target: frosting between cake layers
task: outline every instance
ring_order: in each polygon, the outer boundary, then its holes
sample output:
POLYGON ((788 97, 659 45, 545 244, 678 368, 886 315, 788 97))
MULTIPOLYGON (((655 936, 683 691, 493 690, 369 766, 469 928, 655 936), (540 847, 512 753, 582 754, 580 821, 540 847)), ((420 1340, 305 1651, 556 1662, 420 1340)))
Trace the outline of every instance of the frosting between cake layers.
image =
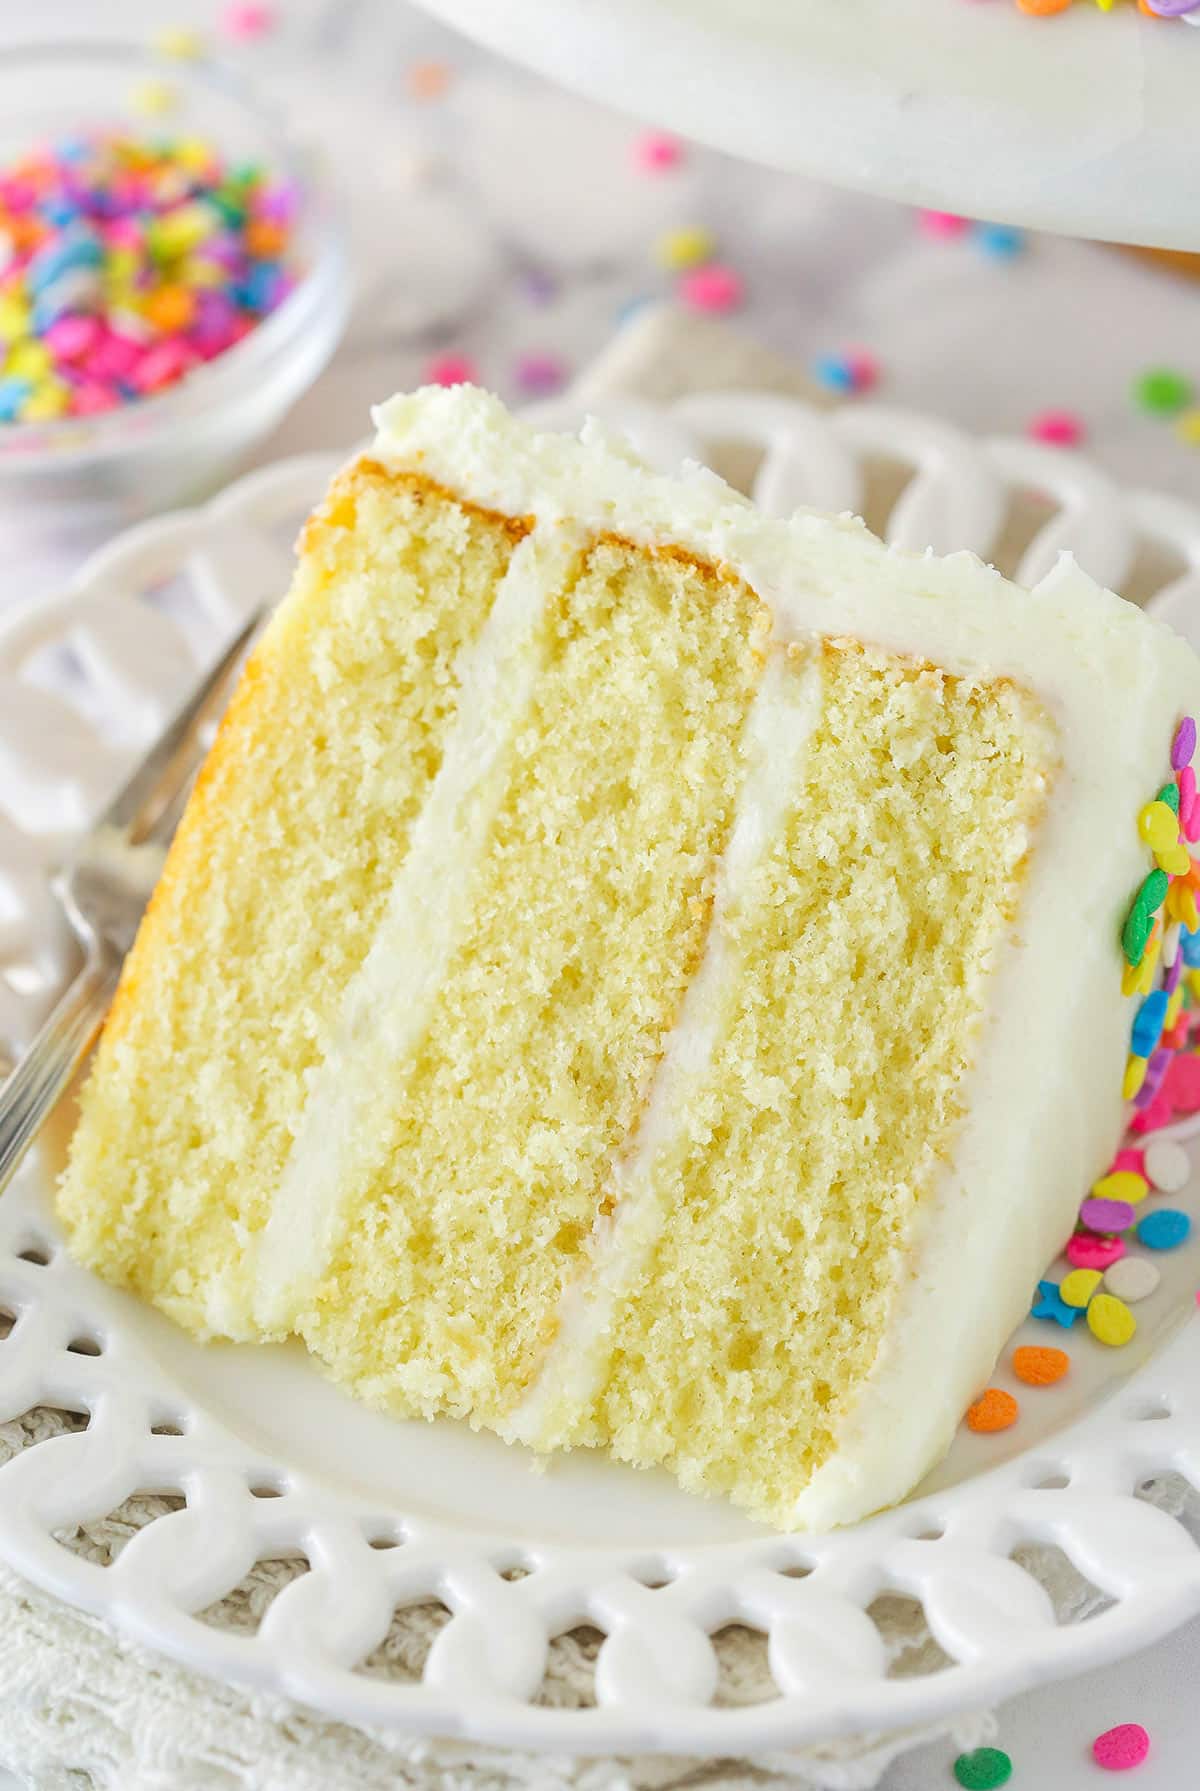
MULTIPOLYGON (((1074 867, 1093 860, 1096 830, 1139 807, 1161 767, 1177 717, 1200 701, 1196 667, 1171 632, 1088 580, 1068 557, 1033 593, 1019 590, 967 553, 943 560, 886 549, 859 522, 800 513, 788 519, 766 519, 712 475, 695 468, 683 482, 652 476, 622 453, 529 432, 483 394, 462 388, 394 399, 378 411, 374 458, 397 470, 418 471, 489 509, 537 519, 528 548, 568 524, 584 538, 610 532, 650 547, 670 543, 741 577, 771 609, 777 642, 847 635, 981 682, 1010 678, 1034 690, 1057 728, 1061 760, 1030 862, 1022 909, 1040 915, 1036 940, 1024 937, 1020 914, 1000 952, 961 1131, 916 1244, 898 1315, 836 1443, 795 1507, 798 1525, 848 1521, 902 1496, 944 1447, 1007 1336, 1026 1312, 1038 1275, 1070 1229, 1080 1192, 1107 1163, 1121 1125, 1119 1094, 1128 1034, 1117 941, 1123 910, 1141 864, 1137 840, 1117 835, 1102 869, 1082 885, 1074 867), (1107 714, 1095 700, 1095 690, 1121 690, 1120 715, 1107 714), (991 1290, 984 1322, 976 1290, 984 1280, 991 1290)), ((317 1073, 291 1173, 279 1197, 260 1265, 265 1297, 290 1275, 319 1273, 320 1227, 299 1266, 279 1237, 302 1232, 314 1163, 327 1190, 336 1182, 336 1165, 324 1157, 344 1104, 334 1069, 317 1073)), ((424 816, 391 912, 418 901, 437 849, 424 816)), ((671 1077, 684 1071, 677 1037, 652 1124, 669 1124, 671 1077)), ((468 764, 472 705, 463 699, 461 733, 448 755, 468 764)), ((359 981, 386 974, 386 925, 359 981)), ((518 1426, 529 1433, 540 1396, 535 1386, 518 1426)), ((386 1005, 368 995, 361 1023, 369 1027, 386 1005)))

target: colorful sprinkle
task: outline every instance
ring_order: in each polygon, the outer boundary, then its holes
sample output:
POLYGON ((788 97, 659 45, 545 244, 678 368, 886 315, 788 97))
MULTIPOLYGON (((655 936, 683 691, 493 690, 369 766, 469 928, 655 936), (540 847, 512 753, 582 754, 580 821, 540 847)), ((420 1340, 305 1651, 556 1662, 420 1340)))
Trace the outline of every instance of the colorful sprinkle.
POLYGON ((409 93, 415 98, 428 101, 442 97, 448 89, 451 79, 451 69, 446 63, 435 60, 413 62, 406 71, 405 81, 409 93))
POLYGON ((1171 765, 1174 770, 1179 771, 1190 765, 1195 752, 1197 737, 1196 723, 1192 717, 1188 716, 1183 718, 1176 733, 1171 750, 1171 765))
POLYGON ((447 387, 463 384, 478 384, 478 370, 473 360, 465 354, 450 352, 435 357, 427 363, 422 376, 423 383, 447 387))
POLYGON ((1043 1280, 1038 1283, 1037 1294, 1031 1308, 1031 1317, 1054 1322, 1067 1329, 1072 1328, 1082 1309, 1069 1305, 1062 1299, 1059 1284, 1043 1280))
POLYGON ((739 308, 744 298, 744 282, 737 272, 725 264, 713 262, 684 272, 678 283, 678 297, 688 308, 699 312, 721 314, 729 313, 739 308))
POLYGON ((1027 245, 1024 232, 1011 226, 989 223, 976 224, 973 235, 975 243, 982 253, 990 258, 1000 260, 1010 260, 1021 254, 1027 245))
POLYGON ((1192 383, 1182 373, 1166 368, 1150 368, 1139 375, 1134 386, 1134 398, 1139 407, 1152 414, 1160 416, 1172 416, 1185 409, 1192 400, 1194 393, 1192 383))
MULTIPOLYGON (((1138 1205, 1147 1195, 1149 1184, 1145 1176, 1133 1170, 1114 1169, 1096 1182, 1090 1191, 1093 1197, 1100 1200, 1127 1202, 1138 1205)), ((1113 1229, 1109 1227, 1096 1226, 1099 1230, 1113 1229)))
POLYGON ((1150 1745, 1149 1735, 1141 1725, 1136 1723, 1124 1723, 1113 1727, 1096 1737, 1092 1745, 1093 1758, 1100 1767, 1110 1771, 1130 1770, 1141 1764, 1147 1756, 1150 1745))
POLYGON ((683 158, 683 145, 677 137, 663 131, 649 131, 638 137, 634 144, 634 158, 638 167, 648 173, 658 173, 677 167, 683 158))
POLYGON ((164 81, 151 79, 137 84, 129 94, 130 109, 146 117, 158 117, 169 113, 179 103, 176 89, 164 81))
POLYGON ((1015 1422, 1019 1414, 1019 1405, 1014 1396, 1005 1390, 993 1387, 988 1389, 969 1407, 965 1417, 966 1426, 973 1432, 981 1434, 992 1434, 1008 1428, 1015 1422))
POLYGON ((1144 1154, 1145 1174, 1155 1188, 1163 1192, 1176 1193, 1182 1190, 1190 1180, 1190 1162, 1187 1154, 1181 1145, 1172 1140, 1154 1140, 1148 1145, 1144 1154))
POLYGON ((925 235, 940 239, 949 239, 964 235, 970 227, 970 220, 957 214, 934 210, 920 210, 917 215, 918 226, 925 235))
POLYGON ((1098 1293, 1091 1300, 1087 1309, 1087 1324, 1093 1335, 1101 1342, 1111 1347, 1122 1347, 1131 1340, 1136 1330, 1136 1320, 1122 1300, 1109 1293, 1098 1293))
POLYGON ((1076 413, 1059 409, 1051 409, 1039 413, 1032 418, 1027 426, 1027 433, 1031 439, 1055 446, 1072 447, 1079 445, 1085 439, 1086 429, 1082 420, 1076 413))
POLYGON ((1066 1257, 1073 1267, 1103 1270, 1123 1256, 1126 1248, 1124 1241, 1118 1236, 1097 1236, 1089 1232, 1077 1232, 1068 1240, 1065 1250, 1066 1257))
POLYGON ((1190 1234, 1191 1220, 1187 1214, 1176 1209, 1161 1208, 1148 1213, 1136 1226, 1136 1235, 1139 1243, 1148 1248, 1161 1251, 1171 1250, 1183 1244, 1190 1234))
POLYGON ((235 0, 224 9, 221 17, 221 28, 227 36, 236 41, 252 41, 265 35, 273 28, 275 21, 275 12, 273 7, 258 0, 235 0))
POLYGON ((203 40, 198 32, 185 27, 167 27, 156 32, 152 40, 153 46, 161 55, 178 60, 194 60, 203 53, 203 40))
POLYGON ((1056 1383, 1068 1373, 1071 1358, 1063 1349, 1046 1346, 1021 1346, 1014 1351, 1012 1359, 1013 1372, 1023 1383, 1033 1386, 1048 1386, 1056 1383))
POLYGON ((1080 1217, 1084 1225, 1097 1233, 1119 1233, 1128 1229, 1134 1222, 1135 1214, 1133 1205, 1121 1200, 1089 1198, 1081 1204, 1080 1217))
POLYGON ((676 228, 664 234, 655 245, 655 258, 661 266, 672 271, 695 267, 709 261, 715 252, 715 240, 709 231, 699 226, 676 228))
POLYGON ((559 357, 545 353, 531 353, 521 357, 516 366, 516 382, 524 393, 539 395, 549 395, 559 391, 566 382, 567 372, 566 364, 559 357))
POLYGON ((813 378, 827 389, 841 393, 860 393, 869 389, 877 383, 879 376, 879 364, 874 356, 863 350, 852 350, 844 353, 817 356, 812 365, 813 378))
POLYGON ((1154 1263, 1143 1257, 1126 1257, 1112 1264, 1105 1272, 1104 1281, 1105 1290, 1126 1303, 1135 1303, 1147 1297, 1155 1291, 1161 1281, 1161 1273, 1154 1263))
POLYGON ((1075 1269, 1066 1275, 1059 1287, 1059 1295, 1066 1305, 1082 1309, 1086 1307, 1100 1285, 1102 1278, 1101 1273, 1096 1270, 1075 1269))
POLYGON ((1001 1749, 982 1747, 960 1756, 954 1762, 953 1771, 958 1784, 966 1791, 996 1791, 1010 1780, 1013 1771, 1011 1758, 1001 1749))

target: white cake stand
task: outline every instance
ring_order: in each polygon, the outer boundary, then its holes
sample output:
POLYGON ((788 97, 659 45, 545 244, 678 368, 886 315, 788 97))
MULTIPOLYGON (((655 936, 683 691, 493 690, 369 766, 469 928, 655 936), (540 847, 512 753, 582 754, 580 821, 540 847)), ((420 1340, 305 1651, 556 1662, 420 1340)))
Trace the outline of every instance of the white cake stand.
POLYGON ((1200 250, 1200 32, 1179 21, 1151 20, 1124 3, 1108 15, 1082 3, 1050 19, 1031 19, 1004 0, 602 0, 422 0, 429 9, 479 40, 601 100, 747 158, 885 194, 908 203, 1105 240, 1200 250))

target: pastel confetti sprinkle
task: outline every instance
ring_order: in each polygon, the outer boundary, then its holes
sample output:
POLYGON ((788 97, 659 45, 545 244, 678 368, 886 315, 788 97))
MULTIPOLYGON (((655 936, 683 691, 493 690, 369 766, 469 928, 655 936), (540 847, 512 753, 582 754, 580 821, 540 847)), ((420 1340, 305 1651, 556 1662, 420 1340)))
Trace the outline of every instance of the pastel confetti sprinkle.
POLYGON ((1191 1219, 1187 1214, 1176 1209, 1160 1208, 1149 1213, 1137 1224, 1136 1235, 1139 1243, 1147 1248, 1164 1251, 1176 1248, 1185 1242, 1191 1232, 1191 1219))
POLYGON ((709 231, 699 226, 687 226, 666 232, 655 245, 655 257, 660 265, 672 271, 694 267, 709 261, 715 252, 715 240, 709 231))
POLYGON ((422 376, 424 383, 446 387, 464 384, 478 384, 478 370, 473 360, 465 354, 450 352, 435 357, 427 363, 422 376))
POLYGON ((167 27, 156 32, 152 40, 153 47, 162 55, 178 60, 194 60, 203 53, 203 40, 198 32, 185 27, 167 27))
POLYGON ((1106 1269, 1104 1280, 1105 1290, 1126 1303, 1135 1303, 1147 1297, 1157 1289, 1161 1279, 1161 1272, 1154 1263, 1143 1257, 1126 1257, 1106 1269))
POLYGON ((982 223, 975 226, 974 241, 981 252, 990 258, 1000 260, 1011 260, 1023 252, 1026 245, 1025 234, 1020 230, 1006 225, 982 223))
POLYGON ((700 312, 716 314, 726 314, 739 308, 744 298, 744 281, 735 270, 723 264, 714 262, 685 272, 680 278, 677 289, 679 298, 688 308, 700 312))
POLYGON ((1062 1300, 1059 1284, 1043 1280, 1038 1283, 1037 1294, 1031 1308, 1031 1316, 1056 1323, 1065 1328, 1070 1329, 1080 1315, 1081 1308, 1071 1306, 1062 1300))
POLYGON ((1001 1749, 982 1747, 960 1756, 955 1760, 953 1768, 955 1778, 964 1791, 995 1791, 1009 1781, 1013 1770, 1011 1758, 1001 1749))
POLYGON ((414 62, 406 72, 406 85, 412 97, 425 101, 433 100, 443 96, 451 83, 451 70, 447 64, 434 60, 414 62))
POLYGON ((521 357, 516 366, 516 380, 523 392, 538 395, 550 395, 560 390, 565 383, 567 375, 566 364, 557 356, 545 353, 531 353, 521 357))
POLYGON ((0 169, 0 233, 13 247, 0 278, 0 331, 5 359, 0 374, 0 421, 47 421, 66 414, 92 417, 162 390, 233 346, 288 295, 296 276, 288 264, 298 196, 292 183, 273 180, 256 164, 228 164, 214 145, 193 136, 151 141, 123 131, 96 132, 49 145, 0 169))
POLYGON ((222 29, 227 36, 236 41, 253 41, 269 33, 275 25, 275 12, 273 7, 258 0, 234 0, 222 12, 220 21, 222 29))
MULTIPOLYGON (((1148 1193, 1149 1184, 1145 1176, 1135 1171, 1115 1168, 1094 1184, 1091 1191, 1093 1196, 1101 1200, 1120 1201, 1138 1205, 1148 1193)), ((1095 1229, 1109 1229, 1103 1226, 1095 1229)))
POLYGON ((640 136, 634 144, 634 158, 638 167, 647 173, 658 173, 677 167, 683 158, 683 145, 677 137, 663 131, 649 131, 640 136))
POLYGON ((137 84, 129 93, 129 104, 132 110, 146 117, 160 117, 172 111, 178 103, 178 95, 176 89, 166 82, 152 79, 137 84))
POLYGON ((1200 407, 1194 407, 1186 410, 1177 417, 1174 424, 1174 433, 1185 446, 1200 447, 1200 407))
POLYGON ((877 383, 880 369, 877 359, 866 350, 851 350, 844 353, 819 355, 812 364, 813 377, 827 389, 844 394, 860 393, 869 389, 877 383))
POLYGON ((917 215, 918 226, 924 234, 937 239, 950 239, 960 237, 968 231, 971 223, 968 219, 957 214, 934 210, 920 210, 917 215))
POLYGON ((1076 413, 1064 410, 1052 409, 1037 414, 1028 424, 1027 432, 1031 439, 1056 446, 1067 447, 1077 446, 1085 439, 1086 431, 1084 424, 1076 413))
POLYGON ((992 1434, 1008 1428, 1015 1422, 1019 1414, 1019 1405, 1014 1396, 1004 1389, 989 1388, 968 1408, 964 1422, 971 1431, 980 1434, 992 1434))
POLYGON ((1136 1723, 1125 1723, 1117 1725, 1097 1736, 1092 1745, 1093 1758, 1100 1767, 1110 1771, 1125 1771, 1136 1767, 1144 1761, 1149 1751, 1150 1739, 1144 1727, 1136 1723))
POLYGON ((1066 1305, 1082 1309, 1086 1307, 1100 1285, 1102 1277, 1099 1271, 1079 1269, 1072 1271, 1065 1276, 1059 1287, 1059 1295, 1066 1305))
POLYGON ((1190 765, 1195 752, 1197 736, 1196 724, 1192 717, 1186 716, 1180 723, 1171 748, 1171 765, 1174 770, 1179 771, 1190 765))
POLYGON ((1097 1293, 1087 1307, 1087 1324, 1092 1333, 1100 1342, 1112 1347, 1122 1347, 1132 1339, 1137 1327, 1137 1321, 1122 1300, 1109 1293, 1097 1293))
POLYGON ((1080 1217, 1084 1225, 1097 1232, 1118 1233, 1127 1229, 1133 1224, 1135 1215, 1133 1204, 1119 1200, 1090 1198, 1081 1203, 1080 1217))
POLYGON ((1190 1179, 1190 1163, 1187 1153, 1180 1144, 1172 1140, 1154 1140, 1147 1146, 1144 1156, 1145 1174, 1156 1189, 1172 1194, 1184 1189, 1190 1179))
POLYGON ((1012 1359, 1013 1372, 1023 1383, 1033 1386, 1048 1386, 1056 1383, 1066 1375, 1070 1366, 1070 1358, 1065 1350, 1047 1346, 1021 1346, 1014 1351, 1012 1359))
POLYGON ((1126 1246, 1120 1237, 1099 1237, 1087 1232, 1078 1232, 1069 1239, 1065 1251, 1068 1261, 1076 1268, 1103 1270, 1125 1254, 1126 1246))
POLYGON ((1193 399, 1194 389, 1190 379, 1175 370, 1164 368, 1150 368, 1139 375, 1133 389, 1135 401, 1140 408, 1154 415, 1171 416, 1185 409, 1193 399))

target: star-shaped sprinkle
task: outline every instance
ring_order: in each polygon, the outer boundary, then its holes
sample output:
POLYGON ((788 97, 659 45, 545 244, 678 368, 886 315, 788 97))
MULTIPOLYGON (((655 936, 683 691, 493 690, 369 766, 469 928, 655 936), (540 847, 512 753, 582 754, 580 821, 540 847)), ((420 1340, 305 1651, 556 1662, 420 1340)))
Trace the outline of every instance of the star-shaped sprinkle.
POLYGON ((1068 1306, 1060 1297, 1059 1284, 1043 1280, 1038 1283, 1037 1296, 1032 1307, 1032 1317, 1055 1322, 1068 1330, 1080 1315, 1081 1308, 1068 1306))

